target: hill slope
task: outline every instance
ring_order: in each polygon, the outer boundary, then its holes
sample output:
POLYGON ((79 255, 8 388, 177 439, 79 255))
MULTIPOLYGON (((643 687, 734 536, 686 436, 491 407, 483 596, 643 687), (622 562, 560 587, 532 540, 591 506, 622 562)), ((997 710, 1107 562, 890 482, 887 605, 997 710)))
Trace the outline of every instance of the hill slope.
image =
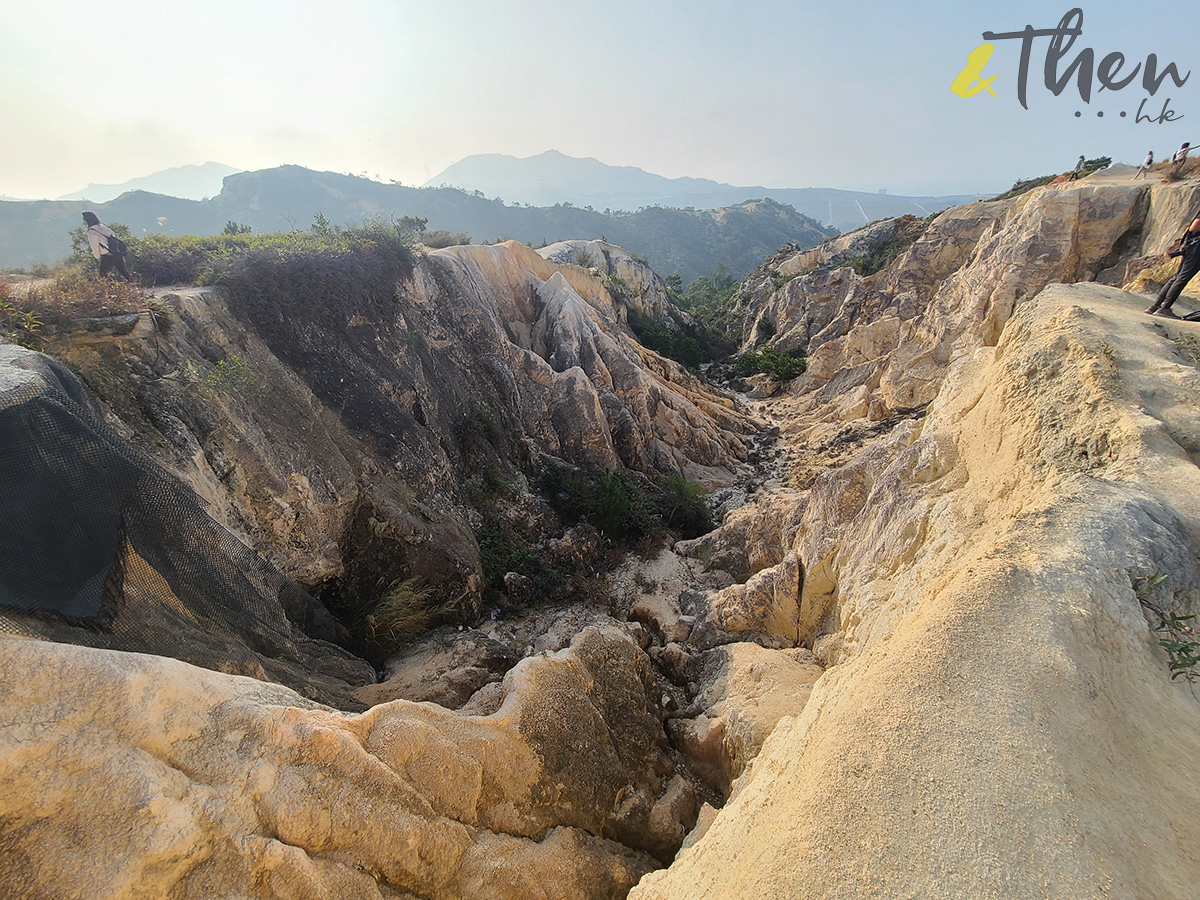
POLYGON ((832 232, 793 210, 776 202, 743 203, 726 210, 704 211, 650 209, 628 216, 612 216, 566 204, 543 208, 512 206, 454 189, 419 189, 291 166, 227 176, 220 194, 207 201, 194 201, 137 191, 100 204, 77 201, 0 202, 0 266, 14 267, 62 259, 69 251, 68 232, 79 224, 81 211, 92 208, 102 220, 126 224, 136 233, 215 234, 231 219, 260 231, 306 229, 319 212, 336 224, 351 224, 378 216, 414 216, 427 219, 429 228, 468 233, 476 243, 501 238, 536 244, 565 239, 606 239, 646 257, 658 272, 680 272, 686 281, 710 271, 720 262, 732 273, 743 274, 784 243, 812 246, 832 232))

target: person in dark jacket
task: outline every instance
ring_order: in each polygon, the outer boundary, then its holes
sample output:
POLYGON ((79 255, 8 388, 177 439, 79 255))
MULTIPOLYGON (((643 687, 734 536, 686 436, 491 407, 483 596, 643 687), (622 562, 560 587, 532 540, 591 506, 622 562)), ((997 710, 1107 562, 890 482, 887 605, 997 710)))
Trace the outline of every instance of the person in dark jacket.
POLYGON ((1197 215, 1184 235, 1178 253, 1180 257, 1180 265, 1177 273, 1163 285, 1154 303, 1145 312, 1169 318, 1181 318, 1170 309, 1188 283, 1200 270, 1200 215, 1197 215))
POLYGON ((83 212, 82 216, 87 226, 87 236, 92 253, 100 264, 100 276, 105 276, 114 269, 129 282, 133 282, 133 278, 127 267, 124 252, 116 252, 116 241, 110 248, 110 239, 117 238, 113 231, 101 223, 93 212, 83 212))

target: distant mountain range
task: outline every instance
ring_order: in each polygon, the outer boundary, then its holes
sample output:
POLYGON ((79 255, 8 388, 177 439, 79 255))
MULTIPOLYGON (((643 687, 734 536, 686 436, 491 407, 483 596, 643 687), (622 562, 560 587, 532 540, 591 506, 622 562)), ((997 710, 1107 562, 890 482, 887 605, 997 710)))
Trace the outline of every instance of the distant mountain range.
POLYGON ((792 206, 798 211, 826 225, 848 232, 874 220, 907 214, 922 216, 975 200, 986 195, 920 196, 914 197, 821 188, 791 188, 741 187, 698 178, 668 178, 628 166, 611 166, 592 158, 574 158, 553 150, 525 159, 501 154, 474 155, 461 160, 427 181, 426 186, 447 186, 479 191, 489 197, 541 206, 564 202, 600 210, 634 210, 649 206, 707 209, 727 206, 751 198, 769 198, 792 206))
POLYGON ((430 189, 380 183, 358 177, 288 166, 226 176, 220 193, 205 202, 131 190, 107 202, 73 200, 0 202, 0 266, 14 268, 61 260, 70 252, 69 232, 80 224, 82 210, 94 210, 104 222, 127 224, 135 234, 218 234, 230 219, 259 231, 308 229, 318 212, 335 224, 353 224, 372 217, 418 216, 428 220, 428 228, 467 233, 476 241, 511 238, 535 245, 559 240, 604 238, 645 257, 660 274, 679 272, 686 281, 709 272, 722 263, 733 275, 744 275, 786 242, 811 247, 833 232, 786 205, 770 200, 757 200, 705 211, 655 208, 628 215, 608 215, 567 204, 539 208, 509 205, 456 189, 430 189))
POLYGON ((214 197, 221 191, 224 177, 242 170, 218 162, 207 162, 201 165, 188 165, 165 170, 119 184, 90 184, 84 189, 59 197, 58 200, 88 200, 94 203, 107 202, 129 191, 145 191, 180 198, 199 200, 214 197))

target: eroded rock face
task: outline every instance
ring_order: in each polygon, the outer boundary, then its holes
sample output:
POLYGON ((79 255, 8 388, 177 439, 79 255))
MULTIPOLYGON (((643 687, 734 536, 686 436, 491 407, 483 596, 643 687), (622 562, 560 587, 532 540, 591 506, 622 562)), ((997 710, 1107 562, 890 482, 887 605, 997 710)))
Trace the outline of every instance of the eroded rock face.
POLYGON ((0 630, 99 647, 169 655, 221 671, 277 681, 323 703, 356 706, 348 692, 373 680, 372 667, 346 650, 348 634, 321 605, 235 539, 209 515, 196 495, 111 430, 82 383, 64 366, 44 355, 10 345, 0 345, 0 495, 6 513, 0 523, 0 630))
POLYGON ((462 300, 448 284, 488 284, 489 295, 480 314, 501 317, 504 331, 493 329, 476 336, 484 343, 476 353, 495 362, 494 369, 513 373, 515 380, 504 396, 518 431, 530 435, 546 452, 580 463, 609 467, 620 465, 652 473, 684 472, 688 477, 714 486, 732 481, 729 460, 744 458, 747 450, 743 437, 750 427, 726 399, 716 396, 678 365, 645 350, 617 327, 618 308, 599 278, 570 263, 558 268, 521 244, 449 248, 429 255, 429 279, 419 269, 413 290, 413 303, 437 311, 462 300))
POLYGON ((1107 287, 1055 285, 1018 307, 997 345, 959 352, 924 420, 903 422, 842 468, 817 478, 791 546, 805 568, 803 607, 814 607, 802 636, 830 664, 798 717, 782 720, 704 833, 666 872, 648 874, 630 894, 634 898, 898 896, 1172 896, 1200 877, 1192 855, 1179 850, 1200 839, 1195 817, 1200 704, 1190 684, 1173 680, 1155 626, 1166 611, 1189 614, 1200 607, 1200 506, 1198 375, 1187 326, 1150 319, 1140 311, 1144 300, 1107 287), (1130 846, 1130 833, 1146 835, 1146 843, 1130 846))
MULTIPOLYGON (((1116 182, 1089 184, 1085 181, 1036 190, 1012 200, 958 206, 937 217, 913 244, 887 268, 865 279, 838 265, 847 256, 879 248, 892 234, 880 224, 819 248, 794 254, 776 265, 780 273, 804 273, 810 264, 817 267, 772 290, 768 280, 743 285, 752 296, 749 316, 771 318, 776 331, 769 345, 804 351, 810 360, 807 374, 791 383, 788 393, 798 399, 790 427, 813 427, 817 439, 833 434, 822 422, 842 427, 856 419, 880 420, 927 403, 936 395, 953 354, 973 345, 993 345, 1014 309, 1050 283, 1120 279, 1126 264, 1160 228, 1147 220, 1152 190, 1149 185, 1116 182)), ((1167 199, 1167 187, 1153 188, 1163 215, 1180 201, 1167 199)), ((762 341, 751 336, 747 348, 762 341)))
MULTIPOLYGON (((897 264, 865 280, 833 266, 787 281, 771 300, 787 332, 808 342, 812 367, 769 404, 798 470, 790 487, 727 513, 722 528, 615 582, 635 622, 616 625, 591 611, 566 611, 547 628, 482 627, 461 651, 415 663, 438 670, 426 683, 397 666, 371 702, 419 689, 462 710, 395 701, 356 717, 315 708, 283 690, 156 660, 2 641, 10 727, 0 729, 0 829, 0 883, 135 895, 526 897, 620 896, 641 877, 633 898, 1183 895, 1194 884, 1200 707, 1190 684, 1173 681, 1155 624, 1200 609, 1200 421, 1195 343, 1187 326, 1144 317, 1142 299, 1091 284, 1041 289, 1046 280, 1106 278, 1147 238, 1148 188, 1116 184, 1071 184, 999 204, 977 204, 938 218, 897 264), (113 836, 112 853, 84 854, 71 841, 86 830, 113 836), (78 796, 117 796, 99 829, 78 796), (659 873, 696 819, 697 792, 710 802, 671 868, 659 873), (680 759, 700 778, 695 791, 678 773, 680 759)), ((703 473, 702 436, 717 459, 723 437, 704 431, 722 407, 650 358, 651 375, 635 373, 617 302, 583 269, 503 246, 441 250, 419 270, 402 315, 424 368, 460 339, 508 398, 501 421, 535 451, 586 461, 667 459, 703 473)), ((444 423, 449 406, 414 388, 411 416, 444 423)), ((396 526, 377 503, 355 526, 385 539, 396 526)), ((413 516, 412 545, 428 541, 429 522, 413 516)), ((431 486, 448 484, 450 467, 424 475, 431 486)), ((371 456, 402 472, 404 457, 371 456)))
POLYGON ((280 897, 300 895, 507 898, 519 896, 620 897, 644 872, 670 858, 695 818, 695 801, 686 784, 672 776, 644 655, 622 631, 591 629, 579 634, 568 651, 525 661, 505 677, 505 701, 496 713, 482 718, 400 700, 355 716, 315 707, 284 688, 198 669, 171 660, 15 639, 0 641, 5 702, 2 710, 0 882, 7 897, 33 897, 51 890, 63 895, 280 897), (79 803, 80 796, 104 797, 103 804, 79 803))
POLYGON ((741 642, 720 646, 703 654, 698 663, 697 694, 691 706, 680 717, 669 720, 668 728, 676 746, 687 756, 690 767, 725 798, 732 783, 758 754, 767 737, 784 717, 800 715, 815 683, 825 670, 806 649, 774 650, 753 643, 741 642))
POLYGON ((386 587, 414 577, 424 579, 430 604, 478 604, 483 584, 471 484, 488 470, 526 496, 544 466, 632 467, 651 476, 679 473, 714 486, 733 481, 747 452, 749 419, 679 366, 642 348, 623 324, 630 303, 641 302, 649 313, 668 314, 662 283, 642 264, 607 244, 596 250, 632 293, 613 299, 602 273, 548 261, 521 244, 451 248, 428 254, 393 298, 331 299, 324 309, 290 309, 275 297, 232 307, 209 288, 164 294, 154 312, 116 322, 99 321, 56 336, 47 348, 83 375, 115 433, 145 450, 199 494, 214 518, 348 623, 356 623, 386 587))
POLYGON ((690 315, 674 306, 669 297, 663 280, 643 261, 632 256, 620 248, 606 242, 573 240, 556 242, 536 251, 539 255, 561 267, 570 263, 594 270, 604 282, 606 288, 619 302, 616 314, 620 321, 627 321, 627 310, 632 310, 670 329, 678 328, 680 324, 693 322, 690 315))

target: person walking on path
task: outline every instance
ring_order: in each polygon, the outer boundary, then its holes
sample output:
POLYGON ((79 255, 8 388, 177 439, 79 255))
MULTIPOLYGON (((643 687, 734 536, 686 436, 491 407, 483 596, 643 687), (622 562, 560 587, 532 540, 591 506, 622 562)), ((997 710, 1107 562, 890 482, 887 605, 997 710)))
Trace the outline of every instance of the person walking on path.
POLYGON ((1182 168, 1187 159, 1188 154, 1190 150, 1190 142, 1184 142, 1179 149, 1175 153, 1172 158, 1174 166, 1172 171, 1177 172, 1182 168))
POLYGON ((1071 174, 1070 180, 1076 180, 1079 176, 1084 168, 1085 160, 1084 156, 1081 154, 1071 174))
POLYGON ((1148 172, 1154 161, 1153 151, 1151 149, 1135 175, 1134 180, 1143 176, 1147 172, 1148 172))
POLYGON ((125 259, 125 245, 114 233, 111 229, 101 223, 93 212, 83 212, 82 216, 87 226, 87 235, 92 254, 100 263, 100 276, 105 277, 114 268, 127 281, 133 283, 133 278, 127 267, 125 259))
POLYGON ((1200 214, 1197 214, 1184 234, 1178 250, 1169 254, 1180 256, 1180 264, 1178 272, 1164 284, 1155 301, 1145 312, 1169 318, 1181 318, 1170 309, 1188 283, 1200 270, 1200 214))

